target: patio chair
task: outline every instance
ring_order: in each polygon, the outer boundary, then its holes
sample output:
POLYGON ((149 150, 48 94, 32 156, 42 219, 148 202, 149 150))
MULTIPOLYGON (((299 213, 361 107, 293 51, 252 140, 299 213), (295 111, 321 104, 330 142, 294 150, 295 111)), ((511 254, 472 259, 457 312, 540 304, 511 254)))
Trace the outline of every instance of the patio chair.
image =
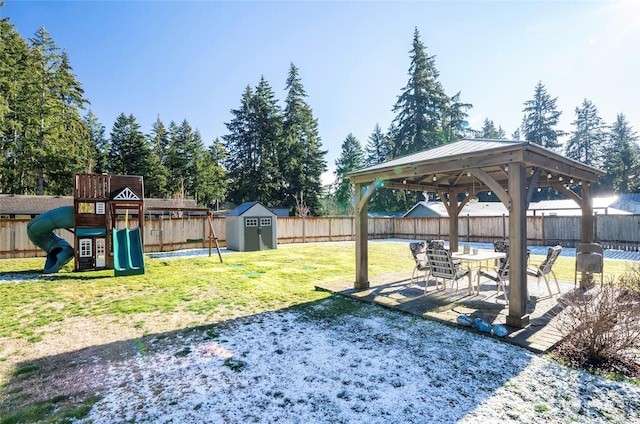
POLYGON ((561 292, 557 278, 552 268, 556 261, 562 250, 562 246, 558 245, 550 248, 544 261, 535 266, 531 266, 527 268, 527 274, 537 277, 539 285, 540 278, 543 278, 547 286, 549 292, 549 296, 553 296, 549 283, 549 275, 553 276, 559 294, 561 292))
POLYGON ((600 274, 601 286, 603 283, 603 261, 604 251, 601 245, 596 243, 579 243, 576 248, 575 276, 574 287, 576 287, 578 283, 578 273, 587 273, 587 285, 591 285, 593 282, 593 274, 600 274))
POLYGON ((415 266, 412 273, 411 281, 412 283, 417 282, 417 278, 420 272, 424 272, 423 281, 425 281, 430 268, 426 253, 426 246, 424 242, 413 242, 408 244, 413 258, 415 262, 415 266))
POLYGON ((500 258, 498 263, 496 267, 487 269, 486 271, 481 268, 478 272, 478 279, 477 283, 479 288, 480 282, 480 277, 483 276, 497 283, 497 292, 500 293, 501 289, 504 294, 506 301, 508 305, 508 293, 506 289, 505 280, 509 280, 509 262, 508 252, 506 258, 500 258))
MULTIPOLYGON (((458 290, 458 280, 464 277, 468 277, 468 283, 470 290, 472 286, 471 279, 471 273, 469 267, 463 267, 459 261, 455 261, 451 256, 451 252, 443 248, 438 248, 434 249, 427 249, 427 256, 430 266, 429 277, 434 277, 436 280, 436 289, 438 285, 438 278, 442 278, 442 289, 446 290, 446 281, 451 280, 451 288, 450 297, 453 291, 453 283, 456 283, 456 290, 458 290)), ((428 285, 425 283, 425 293, 426 295, 428 285)))

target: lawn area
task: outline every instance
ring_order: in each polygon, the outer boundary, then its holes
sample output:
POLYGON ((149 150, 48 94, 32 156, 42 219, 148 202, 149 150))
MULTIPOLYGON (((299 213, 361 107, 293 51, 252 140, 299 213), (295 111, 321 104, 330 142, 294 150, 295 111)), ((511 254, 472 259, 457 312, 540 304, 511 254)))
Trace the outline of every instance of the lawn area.
MULTIPOLYGON (((546 421, 563 408, 565 418, 620 422, 638 419, 640 386, 611 381, 570 369, 505 343, 457 329, 335 297, 314 289, 317 284, 354 279, 354 243, 337 243, 280 245, 277 250, 227 254, 222 265, 216 256, 146 259, 146 274, 115 278, 112 271, 75 273, 69 264, 58 274, 41 276, 43 258, 0 261, 0 369, 1 373, 0 422, 67 422, 75 417, 90 422, 200 422, 287 422, 389 422, 473 422, 507 419, 517 422, 546 421), (501 398, 527 404, 507 409, 501 398), (436 406, 445 399, 450 408, 446 414, 436 406), (556 383, 553 397, 541 388, 556 383)), ((369 244, 370 275, 413 269, 407 243, 375 241, 369 244)), ((555 272, 560 280, 573 281, 573 258, 559 258, 555 272)), ((607 260, 606 273, 622 274, 629 264, 607 260)))

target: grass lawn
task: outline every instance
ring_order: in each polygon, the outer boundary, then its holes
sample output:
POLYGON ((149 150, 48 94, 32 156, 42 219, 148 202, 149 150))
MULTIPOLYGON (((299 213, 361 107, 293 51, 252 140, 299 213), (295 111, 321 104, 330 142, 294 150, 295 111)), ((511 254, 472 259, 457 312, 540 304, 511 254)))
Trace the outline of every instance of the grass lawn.
MULTIPOLYGON (((228 254, 224 256, 225 264, 220 264, 216 255, 209 257, 146 259, 146 274, 115 278, 112 270, 75 273, 70 263, 60 273, 47 276, 41 275, 44 258, 0 260, 0 297, 2 304, 0 315, 0 423, 45 421, 60 422, 67 418, 84 416, 98 399, 90 388, 74 391, 52 377, 57 367, 77 367, 91 363, 91 354, 109 360, 125 355, 144 355, 151 348, 147 338, 165 334, 168 338, 178 337, 181 330, 213 325, 247 316, 294 307, 305 309, 328 297, 328 293, 313 290, 316 284, 354 279, 355 257, 353 243, 341 243, 280 245, 276 250, 228 254)), ((413 264, 406 242, 369 242, 369 275, 413 269, 413 264)), ((574 259, 560 257, 555 268, 559 280, 574 281, 574 259)), ((630 264, 620 261, 606 261, 607 276, 622 275, 630 264)), ((351 314, 354 307, 349 303, 345 308, 331 308, 330 315, 351 314)), ((539 262, 544 258, 533 256, 531 262, 539 262)))

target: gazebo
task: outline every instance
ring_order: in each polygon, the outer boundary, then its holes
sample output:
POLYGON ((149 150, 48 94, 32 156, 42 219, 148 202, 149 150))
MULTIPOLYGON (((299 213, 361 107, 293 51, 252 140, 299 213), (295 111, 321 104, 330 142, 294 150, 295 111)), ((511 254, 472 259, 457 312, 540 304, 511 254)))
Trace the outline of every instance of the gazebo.
POLYGON ((593 242, 594 232, 591 187, 604 172, 527 141, 482 139, 464 139, 459 141, 388 161, 349 173, 348 177, 355 186, 356 226, 356 270, 355 289, 368 289, 368 204, 378 189, 386 188, 436 193, 444 204, 449 214, 449 244, 452 251, 458 251, 458 217, 461 209, 480 192, 490 191, 496 195, 509 211, 510 278, 508 325, 524 329, 529 323, 526 306, 527 300, 527 280, 526 267, 527 243, 526 212, 535 190, 539 187, 552 187, 575 201, 582 209, 581 242, 593 242), (578 194, 570 187, 579 187, 578 194))

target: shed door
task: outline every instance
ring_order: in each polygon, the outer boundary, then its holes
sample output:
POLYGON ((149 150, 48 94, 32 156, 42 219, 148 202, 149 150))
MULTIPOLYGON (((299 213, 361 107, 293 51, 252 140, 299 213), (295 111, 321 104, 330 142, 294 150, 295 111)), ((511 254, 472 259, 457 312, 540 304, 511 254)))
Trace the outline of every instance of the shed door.
POLYGON ((259 218, 251 217, 244 217, 244 251, 255 251, 260 250, 260 235, 259 218))
POLYGON ((273 221, 271 217, 261 217, 259 223, 260 225, 259 230, 259 234, 260 250, 274 249, 273 242, 273 228, 272 223, 273 221))

